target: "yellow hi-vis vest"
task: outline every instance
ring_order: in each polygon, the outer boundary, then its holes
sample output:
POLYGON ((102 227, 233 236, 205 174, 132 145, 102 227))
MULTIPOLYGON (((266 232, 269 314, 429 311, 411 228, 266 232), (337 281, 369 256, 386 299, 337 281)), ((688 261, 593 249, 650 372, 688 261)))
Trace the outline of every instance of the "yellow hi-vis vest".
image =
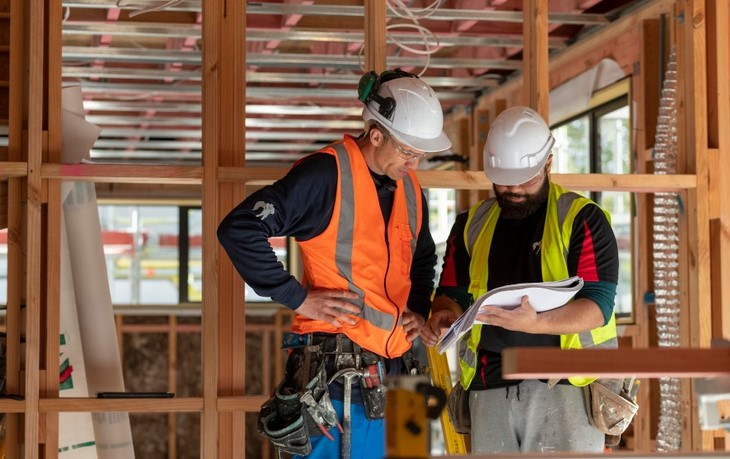
MULTIPOLYGON (((589 199, 551 183, 549 193, 545 223, 541 245, 541 264, 543 281, 557 281, 569 277, 567 262, 574 219, 583 207, 594 202, 589 199)), ((479 203, 470 209, 464 233, 465 243, 471 258, 469 291, 475 299, 487 292, 489 254, 493 235, 501 209, 494 198, 479 203)), ((582 349, 591 347, 610 348, 617 348, 617 337, 615 317, 613 312, 608 324, 579 334, 566 334, 560 336, 561 349, 582 349)), ((462 340, 460 347, 461 386, 467 390, 476 374, 478 347, 482 332, 482 326, 477 323, 462 340)), ((576 386, 585 386, 598 379, 579 376, 568 377, 570 383, 576 386)))

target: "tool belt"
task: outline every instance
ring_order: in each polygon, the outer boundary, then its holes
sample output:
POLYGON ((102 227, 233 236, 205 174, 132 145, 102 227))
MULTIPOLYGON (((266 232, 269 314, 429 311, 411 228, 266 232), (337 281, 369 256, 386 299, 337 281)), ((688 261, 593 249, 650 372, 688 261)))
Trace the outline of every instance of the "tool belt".
MULTIPOLYGON (((322 434, 333 440, 329 430, 336 426, 343 434, 349 427, 349 406, 352 384, 358 383, 367 419, 383 419, 385 407, 385 387, 383 383, 385 368, 383 357, 363 349, 343 334, 314 333, 303 335, 288 333, 283 338, 282 347, 291 350, 286 366, 284 379, 277 387, 274 394, 261 408, 258 420, 258 433, 267 436, 280 451, 297 455, 308 455, 311 451, 310 436, 322 434), (345 394, 345 428, 340 423, 330 397, 329 385, 342 380, 345 394)), ((407 371, 411 372, 413 367, 418 368, 418 362, 410 356, 403 359, 407 371)))
POLYGON ((589 423, 606 435, 606 445, 615 446, 620 442, 620 436, 627 428, 638 410, 638 406, 630 397, 622 380, 600 379, 584 387, 584 392, 589 423))

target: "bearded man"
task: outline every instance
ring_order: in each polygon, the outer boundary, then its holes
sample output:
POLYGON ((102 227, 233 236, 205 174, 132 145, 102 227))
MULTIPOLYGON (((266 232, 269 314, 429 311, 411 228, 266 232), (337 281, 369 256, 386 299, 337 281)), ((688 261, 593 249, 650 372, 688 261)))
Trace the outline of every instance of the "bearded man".
POLYGON ((617 346, 614 304, 618 278, 618 249, 607 213, 591 200, 551 182, 550 177, 554 139, 547 125, 537 112, 527 107, 512 107, 501 113, 491 127, 484 150, 485 173, 492 183, 495 197, 481 202, 457 217, 448 240, 442 273, 432 306, 432 315, 421 332, 424 343, 434 346, 441 335, 472 302, 488 291, 508 284, 562 280, 576 275, 584 279, 584 286, 568 304, 556 309, 537 314, 526 295, 518 308, 512 309, 489 306, 482 307, 476 319, 489 325, 476 325, 465 336, 460 354, 461 388, 469 394, 472 453, 522 452, 603 452, 604 434, 591 425, 586 412, 583 387, 593 382, 595 378, 574 377, 557 381, 527 380, 506 380, 502 378, 502 350, 514 346, 550 346, 573 350, 591 347, 611 348, 617 346))

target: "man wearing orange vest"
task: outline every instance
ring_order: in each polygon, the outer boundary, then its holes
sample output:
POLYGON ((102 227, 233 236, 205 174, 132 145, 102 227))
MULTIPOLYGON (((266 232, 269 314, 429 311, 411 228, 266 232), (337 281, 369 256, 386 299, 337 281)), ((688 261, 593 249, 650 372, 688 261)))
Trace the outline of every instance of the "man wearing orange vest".
POLYGON ((537 313, 526 295, 518 307, 510 309, 484 305, 476 318, 485 325, 475 325, 460 344, 461 389, 468 392, 472 453, 554 452, 603 452, 605 435, 590 423, 586 410, 583 387, 593 382, 595 378, 572 377, 561 381, 508 380, 502 379, 502 349, 515 346, 552 346, 570 350, 591 347, 613 348, 617 346, 614 301, 618 277, 618 253, 616 240, 606 213, 595 202, 551 182, 550 177, 554 139, 545 121, 531 108, 518 106, 505 110, 492 123, 484 149, 485 174, 493 184, 495 197, 481 202, 457 217, 448 240, 442 274, 435 296, 432 316, 422 330, 423 343, 434 346, 444 331, 472 301, 490 290, 510 284, 561 280, 573 276, 580 276, 585 284, 570 302, 554 310, 537 313))
POLYGON ((414 172, 423 156, 451 148, 451 143, 443 131, 443 110, 433 90, 416 76, 398 69, 378 75, 371 71, 360 79, 358 97, 364 104, 365 131, 356 137, 349 136, 299 161, 284 178, 253 193, 227 215, 218 228, 218 238, 241 276, 257 293, 296 310, 291 334, 286 335, 284 347, 290 349, 285 376, 259 414, 259 430, 282 452, 308 458, 376 458, 384 456, 384 394, 383 375, 415 373, 420 369, 410 350, 429 313, 436 257, 434 243, 429 231, 427 202, 414 172), (268 239, 275 236, 293 236, 299 245, 304 272, 300 283, 278 262, 268 239))

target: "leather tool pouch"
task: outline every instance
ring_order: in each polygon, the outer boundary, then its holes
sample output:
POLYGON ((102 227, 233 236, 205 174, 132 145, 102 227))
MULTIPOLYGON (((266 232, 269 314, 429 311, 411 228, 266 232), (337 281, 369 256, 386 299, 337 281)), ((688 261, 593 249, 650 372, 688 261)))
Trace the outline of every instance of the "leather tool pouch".
POLYGON ((364 376, 360 378, 360 385, 366 417, 370 420, 380 419, 384 418, 385 404, 385 387, 383 384, 383 375, 384 371, 382 358, 370 352, 362 352, 361 357, 362 367, 368 372, 364 376))
POLYGON ((598 380, 584 387, 584 391, 589 422, 607 436, 605 443, 609 446, 615 446, 620 439, 620 435, 624 432, 631 422, 638 409, 638 405, 631 400, 621 381, 609 380, 598 380))
POLYGON ((282 452, 296 455, 307 456, 312 450, 310 439, 311 435, 320 435, 337 424, 337 416, 329 396, 324 364, 319 357, 318 350, 316 348, 294 350, 288 359, 285 378, 277 387, 273 396, 261 406, 257 423, 258 433, 269 438, 272 444, 282 452))
POLYGON ((312 451, 308 426, 301 412, 301 405, 298 394, 283 395, 281 391, 282 387, 280 384, 272 398, 265 402, 260 411, 257 424, 259 434, 268 437, 273 445, 283 452, 304 456, 308 455, 312 451))
POLYGON ((471 423, 469 403, 469 392, 463 388, 460 382, 457 382, 449 393, 447 401, 447 411, 448 413, 455 431, 461 434, 471 434, 471 423))

